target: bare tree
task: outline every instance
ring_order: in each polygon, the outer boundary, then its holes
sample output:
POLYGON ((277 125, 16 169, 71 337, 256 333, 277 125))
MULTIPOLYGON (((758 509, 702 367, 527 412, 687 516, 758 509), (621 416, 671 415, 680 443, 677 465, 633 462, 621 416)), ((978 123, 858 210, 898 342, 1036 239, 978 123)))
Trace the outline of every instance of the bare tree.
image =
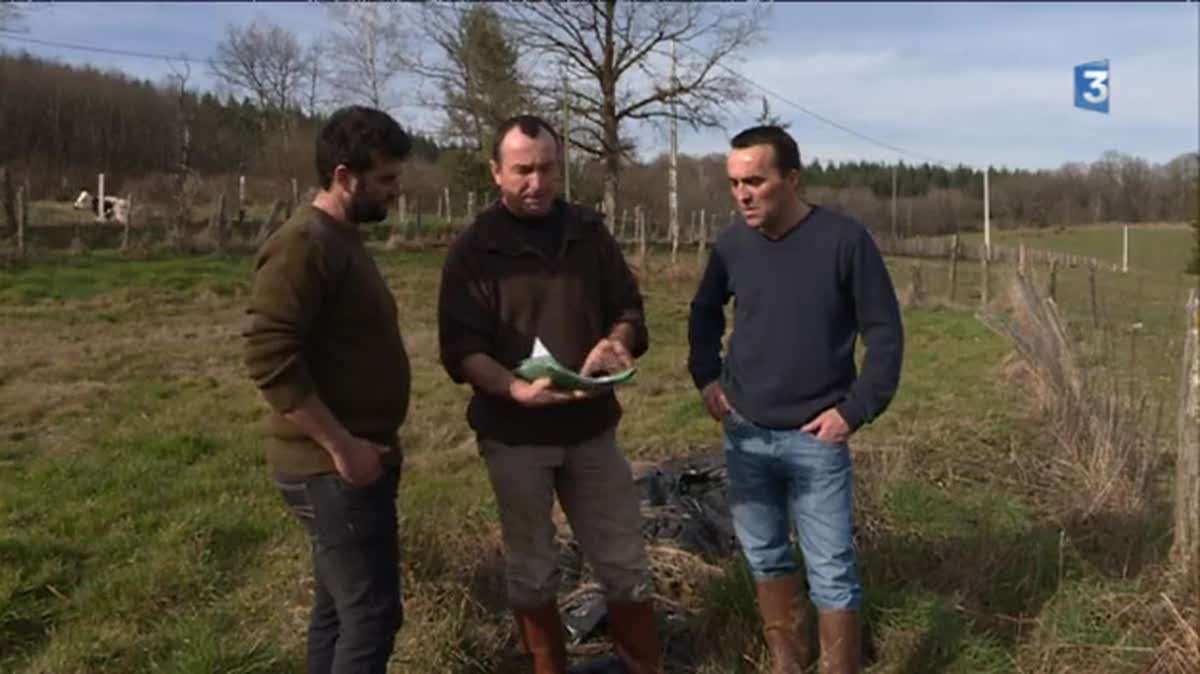
POLYGON ((294 34, 259 17, 246 27, 227 25, 225 38, 217 47, 215 56, 210 62, 210 67, 217 80, 234 92, 253 97, 264 115, 264 125, 269 117, 295 108, 303 90, 307 54, 294 34))
POLYGON ((17 31, 21 29, 21 21, 23 17, 23 13, 19 7, 12 3, 5 2, 0 4, 0 30, 13 31, 17 31))
POLYGON ((423 6, 420 25, 431 50, 416 50, 410 64, 414 71, 433 85, 436 95, 424 102, 444 110, 447 135, 479 151, 489 148, 495 130, 504 119, 516 114, 529 111, 533 102, 532 93, 521 71, 515 39, 506 31, 497 10, 485 4, 473 4, 463 8, 438 3, 423 6))
POLYGON ((621 163, 632 156, 633 144, 622 132, 622 124, 631 121, 663 121, 673 117, 695 128, 719 126, 724 107, 732 100, 742 99, 745 85, 726 68, 738 51, 756 38, 764 10, 756 3, 745 9, 706 3, 618 3, 614 0, 595 0, 585 3, 523 3, 506 6, 523 41, 555 65, 541 72, 538 83, 545 95, 557 90, 562 75, 557 66, 562 63, 573 89, 574 115, 579 121, 570 139, 571 145, 604 161, 604 210, 611 216, 616 213, 621 163), (671 78, 670 47, 673 42, 679 46, 676 78, 671 78))
POLYGON ((191 64, 184 58, 178 67, 174 62, 168 63, 172 72, 168 77, 171 92, 175 95, 177 121, 179 132, 179 161, 175 169, 174 182, 175 197, 173 214, 174 238, 176 245, 182 245, 190 218, 195 195, 195 183, 193 176, 191 154, 191 119, 187 107, 188 100, 187 85, 191 75, 191 64))
POLYGON ((393 106, 395 101, 390 90, 391 81, 402 71, 404 63, 401 28, 405 24, 396 5, 384 3, 331 4, 329 11, 336 24, 331 36, 332 50, 328 52, 331 60, 330 84, 332 89, 350 100, 385 110, 393 106))
POLYGON ((305 103, 304 112, 310 117, 316 117, 318 109, 324 102, 321 97, 322 84, 326 79, 327 75, 324 58, 326 49, 320 40, 315 40, 309 47, 306 59, 305 88, 305 103))

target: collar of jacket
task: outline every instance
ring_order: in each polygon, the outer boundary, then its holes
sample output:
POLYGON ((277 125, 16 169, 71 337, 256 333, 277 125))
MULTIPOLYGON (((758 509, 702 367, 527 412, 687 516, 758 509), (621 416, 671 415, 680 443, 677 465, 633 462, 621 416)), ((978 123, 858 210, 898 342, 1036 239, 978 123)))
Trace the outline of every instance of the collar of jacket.
MULTIPOLYGON (((474 225, 480 232, 474 243, 482 248, 512 254, 524 254, 531 250, 518 226, 513 220, 512 216, 504 210, 504 206, 497 200, 487 209, 477 215, 474 225)), ((551 211, 563 222, 564 232, 564 243, 582 238, 597 225, 604 226, 604 216, 597 211, 556 198, 551 211)))

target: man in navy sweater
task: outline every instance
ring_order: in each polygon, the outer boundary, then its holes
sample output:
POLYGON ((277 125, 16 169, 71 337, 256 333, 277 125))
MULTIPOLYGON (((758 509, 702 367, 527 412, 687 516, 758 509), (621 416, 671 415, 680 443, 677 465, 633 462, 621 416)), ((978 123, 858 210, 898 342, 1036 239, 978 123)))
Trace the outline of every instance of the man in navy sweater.
POLYGON ((800 199, 800 156, 794 140, 779 127, 760 125, 735 135, 726 164, 731 190, 745 222, 725 229, 718 237, 690 308, 688 368, 709 413, 722 424, 729 479, 729 497, 736 533, 755 580, 758 607, 775 674, 800 674, 811 660, 798 572, 790 541, 794 525, 805 563, 810 597, 818 610, 822 673, 859 672, 861 589, 852 534, 852 461, 847 441, 855 430, 878 417, 889 404, 898 386, 903 352, 903 330, 894 287, 877 247, 863 223, 800 199), (735 297, 734 328, 723 360, 721 350, 725 326, 724 306, 735 297), (855 367, 855 344, 860 335, 866 346, 861 373, 855 367))

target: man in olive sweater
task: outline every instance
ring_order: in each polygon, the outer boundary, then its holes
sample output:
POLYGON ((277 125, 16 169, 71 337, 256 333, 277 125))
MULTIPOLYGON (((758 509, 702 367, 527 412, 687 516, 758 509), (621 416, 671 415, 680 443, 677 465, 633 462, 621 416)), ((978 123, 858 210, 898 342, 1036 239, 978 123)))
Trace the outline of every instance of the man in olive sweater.
POLYGON ((402 456, 396 437, 409 403, 410 365, 399 329, 395 299, 364 244, 363 223, 383 221, 398 195, 400 166, 412 143, 394 119, 379 110, 355 106, 336 111, 321 129, 316 142, 316 165, 321 187, 310 208, 303 209, 271 235, 258 252, 248 324, 243 334, 248 372, 270 406, 267 460, 286 502, 305 525, 311 541, 315 585, 307 648, 307 674, 384 674, 403 615, 399 578, 399 547, 395 504, 402 456))

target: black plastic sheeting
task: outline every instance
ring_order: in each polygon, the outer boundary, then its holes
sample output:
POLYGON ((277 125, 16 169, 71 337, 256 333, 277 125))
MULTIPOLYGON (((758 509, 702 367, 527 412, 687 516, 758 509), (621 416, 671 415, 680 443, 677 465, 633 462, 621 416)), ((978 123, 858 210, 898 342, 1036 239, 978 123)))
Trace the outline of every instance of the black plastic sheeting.
MULTIPOLYGON (((738 549, 726 498, 726 470, 720 453, 669 461, 659 464, 638 464, 634 466, 634 478, 640 494, 643 515, 642 532, 649 544, 668 546, 687 551, 712 561, 728 557, 738 549)), ((598 589, 575 592, 561 608, 571 644, 577 646, 599 639, 605 630, 606 610, 604 596, 598 589)), ((577 545, 572 540, 560 540, 560 563, 565 587, 576 585, 580 579, 581 561, 577 545)), ((572 667, 571 672, 595 674, 623 671, 610 656, 572 667)))

